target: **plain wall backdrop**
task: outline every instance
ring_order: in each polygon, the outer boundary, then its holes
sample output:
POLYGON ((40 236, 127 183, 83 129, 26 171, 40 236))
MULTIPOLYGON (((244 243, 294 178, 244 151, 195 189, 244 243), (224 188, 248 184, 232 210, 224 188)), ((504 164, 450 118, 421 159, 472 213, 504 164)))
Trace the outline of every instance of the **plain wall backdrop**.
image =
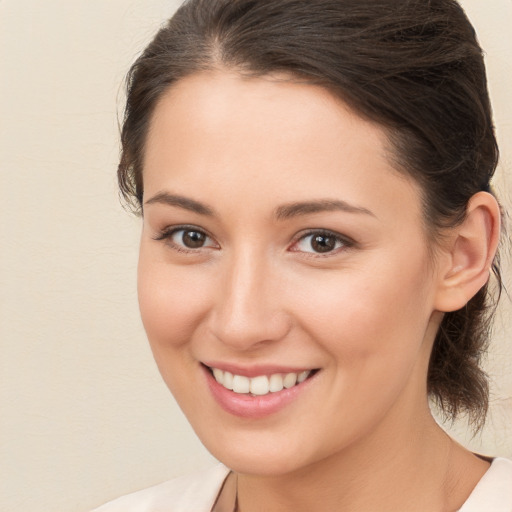
MULTIPOLYGON (((158 375, 139 319, 136 295, 136 268, 139 220, 123 211, 118 203, 115 173, 119 148, 117 118, 122 108, 122 81, 129 66, 161 24, 170 16, 180 2, 165 0, 0 0, 0 509, 4 512, 83 512, 111 498, 211 464, 212 459, 201 446, 158 375)), ((506 206, 512 211, 512 35, 512 2, 508 0, 465 0, 461 1, 475 25, 487 55, 488 72, 502 159, 495 183, 506 206)), ((475 450, 491 455, 512 456, 512 305, 504 298, 487 367, 492 378, 492 413, 483 433, 472 439, 463 423, 452 427, 456 435, 475 450)), ((511 290, 510 263, 504 273, 511 290)))

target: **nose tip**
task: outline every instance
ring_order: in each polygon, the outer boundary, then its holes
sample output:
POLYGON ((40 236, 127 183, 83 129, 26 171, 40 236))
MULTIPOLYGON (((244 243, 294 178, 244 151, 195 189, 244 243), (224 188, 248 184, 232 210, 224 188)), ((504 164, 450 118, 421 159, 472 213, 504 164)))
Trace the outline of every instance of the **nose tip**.
POLYGON ((257 349, 263 345, 283 339, 289 330, 289 323, 285 316, 276 312, 265 315, 259 315, 260 312, 255 310, 241 312, 240 309, 221 316, 217 316, 213 323, 213 332, 216 338, 226 345, 237 350, 246 351, 257 349))
POLYGON ((257 349, 262 345, 277 341, 285 337, 291 327, 291 319, 282 304, 278 290, 279 283, 266 272, 262 272, 261 265, 249 265, 243 269, 233 269, 228 278, 224 279, 217 295, 210 321, 211 331, 218 340, 234 349, 246 351, 257 349))

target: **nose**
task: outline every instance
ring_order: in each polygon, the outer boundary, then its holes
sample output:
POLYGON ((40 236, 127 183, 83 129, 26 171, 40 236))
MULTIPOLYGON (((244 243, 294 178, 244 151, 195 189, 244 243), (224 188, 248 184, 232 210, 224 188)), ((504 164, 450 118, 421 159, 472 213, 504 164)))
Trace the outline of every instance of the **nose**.
POLYGON ((225 345, 238 351, 247 351, 256 350, 262 346, 283 339, 291 328, 291 316, 287 313, 282 294, 283 283, 279 280, 279 273, 273 264, 262 256, 247 250, 227 261, 219 275, 219 286, 216 294, 216 298, 210 318, 210 327, 214 336, 225 345))

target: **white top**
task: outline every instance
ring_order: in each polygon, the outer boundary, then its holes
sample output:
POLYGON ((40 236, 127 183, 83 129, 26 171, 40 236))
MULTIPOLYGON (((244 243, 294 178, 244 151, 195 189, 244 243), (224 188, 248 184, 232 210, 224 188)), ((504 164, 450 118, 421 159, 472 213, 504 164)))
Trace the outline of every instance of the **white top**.
POLYGON ((512 461, 504 458, 495 458, 487 472, 483 476, 467 500, 458 512, 512 512, 512 461))
MULTIPOLYGON (((230 470, 224 466, 220 464, 205 471, 165 482, 161 484, 122 497, 108 503, 91 512, 210 512, 219 493, 222 485, 230 470)), ((504 458, 496 458, 475 488, 459 512, 512 512, 512 461, 504 458)))

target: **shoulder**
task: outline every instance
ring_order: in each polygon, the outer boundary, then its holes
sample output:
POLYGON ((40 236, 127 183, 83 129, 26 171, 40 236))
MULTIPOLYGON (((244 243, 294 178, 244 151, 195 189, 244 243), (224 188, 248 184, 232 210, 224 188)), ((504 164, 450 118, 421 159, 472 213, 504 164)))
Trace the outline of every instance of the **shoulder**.
POLYGON ((168 481, 160 484, 116 499, 92 511, 93 512, 160 512, 164 510, 172 510, 172 512, 209 512, 213 505, 223 483, 229 472, 225 466, 220 464, 207 470, 168 481))
POLYGON ((512 461, 504 458, 496 458, 475 488, 468 499, 458 512, 481 512, 485 510, 496 512, 512 512, 512 461))

